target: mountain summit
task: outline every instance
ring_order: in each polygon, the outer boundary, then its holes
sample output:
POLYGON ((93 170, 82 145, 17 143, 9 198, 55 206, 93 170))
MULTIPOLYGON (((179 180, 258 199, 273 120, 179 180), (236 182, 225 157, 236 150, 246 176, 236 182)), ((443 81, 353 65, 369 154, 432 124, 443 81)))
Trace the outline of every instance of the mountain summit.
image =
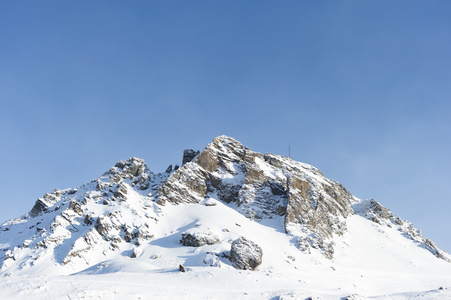
MULTIPOLYGON (((254 152, 231 137, 218 136, 203 151, 185 150, 181 166, 170 167, 163 173, 152 173, 142 159, 134 158, 120 161, 98 178, 80 187, 52 191, 37 200, 28 214, 4 223, 0 228, 0 274, 18 285, 29 275, 71 275, 83 278, 94 275, 113 276, 121 272, 137 273, 152 277, 159 274, 175 280, 174 286, 179 286, 179 273, 187 273, 188 283, 195 276, 203 278, 209 273, 233 284, 237 276, 249 284, 249 294, 257 297, 298 297, 304 299, 314 291, 326 298, 356 294, 360 297, 412 291, 420 284, 426 290, 436 288, 434 284, 451 286, 451 257, 439 249, 408 221, 402 220, 375 200, 359 200, 339 183, 326 177, 316 168, 284 156, 254 152), (255 279, 266 286, 263 293, 255 279), (405 275, 412 281, 407 284, 401 277, 405 275), (245 279, 239 269, 249 273, 245 279)), ((213 285, 208 288, 213 298, 240 297, 244 288, 232 289, 224 295, 213 285)), ((144 295, 174 296, 172 289, 160 288, 144 295)), ((55 292, 54 297, 75 294, 74 290, 67 287, 55 292)), ((38 292, 29 295, 46 298, 48 294, 38 292)), ((210 295, 196 292, 197 297, 203 298, 210 295)))

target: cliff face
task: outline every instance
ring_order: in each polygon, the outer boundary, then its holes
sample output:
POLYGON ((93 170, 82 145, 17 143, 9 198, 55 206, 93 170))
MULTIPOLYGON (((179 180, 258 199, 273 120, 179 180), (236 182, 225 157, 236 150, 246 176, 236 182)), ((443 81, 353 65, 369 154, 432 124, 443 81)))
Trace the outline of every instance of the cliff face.
POLYGON ((317 169, 309 165, 297 162, 287 157, 270 154, 262 154, 251 150, 232 138, 225 136, 220 136, 213 140, 198 156, 175 172, 162 185, 157 192, 159 205, 168 202, 176 204, 185 203, 198 203, 210 197, 219 199, 228 203, 236 203, 238 210, 248 218, 258 220, 283 216, 286 232, 298 238, 298 245, 301 250, 309 252, 311 248, 320 249, 326 257, 333 258, 333 243, 331 239, 333 234, 341 235, 346 229, 345 218, 353 213, 352 205, 355 201, 353 197, 343 186, 336 182, 328 179, 317 169))

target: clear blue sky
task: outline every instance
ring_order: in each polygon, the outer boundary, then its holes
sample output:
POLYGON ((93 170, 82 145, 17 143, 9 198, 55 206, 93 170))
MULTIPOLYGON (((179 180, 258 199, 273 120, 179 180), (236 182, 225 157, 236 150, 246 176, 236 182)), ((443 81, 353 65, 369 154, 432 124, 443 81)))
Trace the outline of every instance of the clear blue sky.
POLYGON ((294 159, 317 166, 327 176, 344 184, 352 193, 361 198, 374 198, 390 208, 400 217, 411 221, 444 250, 451 252, 451 227, 449 222, 451 210, 451 1, 113 1, 0 1, 0 222, 28 212, 38 197, 56 188, 76 187, 99 176, 117 161, 134 156, 144 158, 154 172, 164 171, 169 164, 180 163, 184 148, 203 149, 214 137, 223 134, 230 135, 256 151, 287 155, 289 144, 294 159))

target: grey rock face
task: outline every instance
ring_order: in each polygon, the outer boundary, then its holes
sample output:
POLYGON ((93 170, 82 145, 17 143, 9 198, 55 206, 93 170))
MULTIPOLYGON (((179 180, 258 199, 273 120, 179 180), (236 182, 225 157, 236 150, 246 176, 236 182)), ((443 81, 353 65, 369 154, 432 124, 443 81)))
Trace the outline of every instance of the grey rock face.
POLYGON ((194 233, 183 233, 180 242, 183 246, 187 246, 198 247, 206 245, 212 245, 218 242, 219 242, 219 238, 211 233, 207 232, 196 232, 194 233))
POLYGON ((244 237, 241 237, 232 243, 230 252, 229 259, 232 263, 233 267, 237 269, 246 270, 255 270, 262 262, 263 251, 261 247, 249 240, 244 237))
POLYGON ((38 199, 35 203, 35 204, 32 209, 30 213, 31 218, 32 217, 35 217, 42 213, 47 211, 48 206, 44 203, 42 199, 38 199))
POLYGON ((200 153, 199 151, 195 151, 192 149, 186 149, 185 151, 184 149, 183 156, 182 165, 189 162, 193 160, 195 156, 196 156, 200 153))
POLYGON ((69 204, 69 205, 68 209, 72 210, 79 215, 82 215, 83 212, 81 204, 75 200, 71 200, 69 204))
POLYGON ((97 231, 101 236, 105 236, 112 228, 113 227, 109 218, 105 217, 102 216, 97 219, 95 226, 95 228, 97 231))
POLYGON ((35 217, 41 214, 41 213, 45 213, 48 212, 51 207, 60 200, 61 195, 60 191, 55 189, 52 193, 46 193, 42 198, 38 198, 38 199, 30 212, 30 217, 35 217))
POLYGON ((238 206, 238 210, 248 218, 258 220, 284 216, 285 231, 302 239, 303 249, 317 248, 321 250, 325 256, 331 258, 333 254, 333 244, 330 240, 334 234, 342 234, 346 229, 345 218, 353 213, 352 205, 353 197, 342 185, 325 177, 321 172, 312 166, 294 161, 290 158, 271 154, 262 154, 251 150, 232 138, 225 136, 216 137, 190 164, 185 164, 170 176, 161 186, 158 191, 158 203, 163 205, 167 201, 177 204, 184 203, 198 203, 210 197, 218 198, 226 203, 235 202, 238 206))
POLYGON ((150 173, 143 159, 133 157, 127 160, 122 160, 116 163, 115 167, 111 168, 105 175, 110 175, 113 181, 117 183, 124 179, 132 179, 132 185, 136 187, 141 190, 145 190, 149 188, 150 183, 151 179, 148 174, 150 173))
POLYGON ((123 160, 119 161, 115 166, 121 173, 124 177, 136 177, 142 174, 146 171, 147 167, 143 159, 141 159, 133 157, 133 158, 128 159, 127 161, 123 160))

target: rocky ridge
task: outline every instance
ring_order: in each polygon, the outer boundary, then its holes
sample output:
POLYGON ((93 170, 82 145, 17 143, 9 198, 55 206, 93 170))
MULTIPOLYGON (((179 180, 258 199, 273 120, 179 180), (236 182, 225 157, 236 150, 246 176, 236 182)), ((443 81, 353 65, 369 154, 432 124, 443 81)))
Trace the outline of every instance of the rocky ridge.
POLYGON ((396 216, 387 208, 383 206, 373 199, 370 200, 364 200, 354 205, 355 212, 378 224, 392 228, 396 228, 400 232, 406 237, 414 241, 429 251, 438 258, 451 263, 451 258, 446 252, 439 249, 434 242, 427 238, 423 237, 421 230, 414 227, 412 223, 406 220, 402 220, 400 217, 396 216))
POLYGON ((113 252, 119 249, 123 243, 129 244, 124 248, 132 248, 152 238, 152 227, 156 223, 159 209, 153 201, 153 194, 160 182, 166 178, 168 174, 154 174, 150 172, 142 159, 132 158, 126 161, 120 161, 106 173, 91 182, 76 189, 55 190, 38 199, 29 213, 20 218, 11 220, 3 224, 0 228, 3 239, 23 240, 22 245, 14 245, 0 250, 4 255, 0 257, 1 270, 5 269, 16 261, 18 257, 22 257, 21 269, 35 265, 45 256, 55 253, 55 261, 63 266, 74 260, 84 260, 89 265, 87 252, 113 252))

